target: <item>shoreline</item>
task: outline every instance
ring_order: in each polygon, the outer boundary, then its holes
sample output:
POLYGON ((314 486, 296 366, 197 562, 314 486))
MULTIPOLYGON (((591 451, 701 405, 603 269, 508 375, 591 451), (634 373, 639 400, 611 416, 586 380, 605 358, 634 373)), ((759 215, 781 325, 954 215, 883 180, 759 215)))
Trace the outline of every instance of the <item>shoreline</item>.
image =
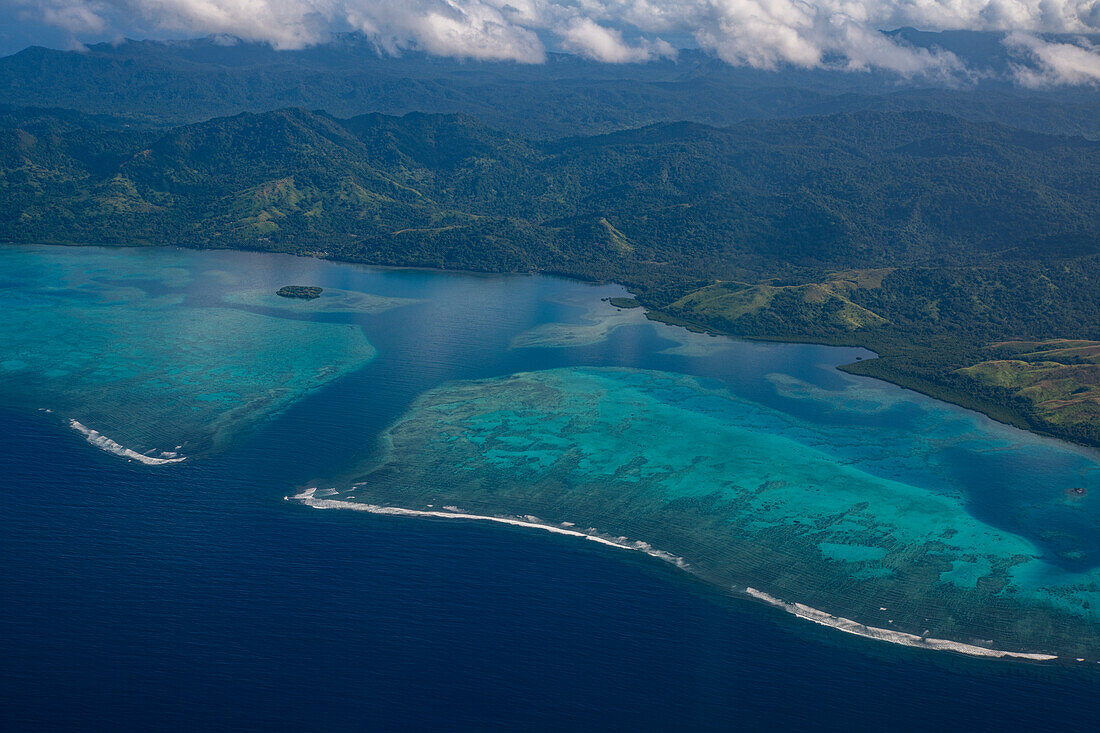
MULTIPOLYGON (((472 514, 464 512, 455 507, 445 507, 441 510, 419 510, 334 499, 315 497, 316 488, 309 488, 298 494, 284 497, 284 501, 292 501, 316 509, 342 509, 388 516, 451 519, 496 523, 545 531, 556 534, 580 538, 623 550, 639 551, 685 570, 691 571, 689 563, 680 557, 658 549, 643 541, 606 535, 593 528, 581 530, 568 523, 560 525, 546 523, 533 516, 511 517, 472 514)), ((740 595, 784 611, 801 619, 859 637, 914 648, 955 653, 978 658, 1036 662, 1048 662, 1060 659, 1058 655, 1040 652, 1013 652, 943 639, 924 637, 896 630, 869 626, 847 618, 836 616, 800 603, 786 601, 751 587, 746 587, 740 595)))
POLYGON ((835 366, 836 370, 848 375, 881 381, 918 394, 980 414, 996 422, 1045 438, 1051 438, 1072 445, 1100 451, 1100 444, 1060 434, 1053 423, 1048 426, 1037 426, 1010 405, 987 401, 933 381, 916 377, 892 377, 865 365, 874 365, 882 360, 879 346, 861 340, 822 336, 785 334, 781 335, 743 334, 666 313, 643 302, 646 318, 652 321, 682 328, 692 332, 762 343, 806 344, 842 348, 861 348, 873 353, 875 357, 835 366))
POLYGON ((333 256, 323 251, 295 252, 276 251, 241 244, 237 246, 136 243, 78 243, 66 241, 46 242, 9 241, 1 243, 5 246, 43 246, 123 248, 141 249, 160 248, 173 248, 197 251, 236 251, 306 258, 341 264, 349 264, 389 270, 406 270, 460 274, 471 276, 528 276, 539 275, 566 279, 589 284, 616 284, 628 290, 630 297, 638 301, 647 319, 695 332, 749 341, 780 343, 799 343, 846 348, 862 348, 875 353, 875 358, 834 367, 839 371, 856 376, 879 380, 983 415, 994 421, 1043 437, 1056 439, 1069 444, 1100 450, 1100 445, 1059 434, 1055 429, 1045 429, 1034 426, 1021 415, 1014 412, 1011 406, 970 399, 957 399, 933 382, 917 379, 900 381, 878 374, 865 374, 849 369, 857 364, 872 362, 882 357, 875 345, 841 338, 806 335, 746 335, 672 315, 646 302, 630 289, 634 287, 628 283, 606 278, 596 278, 554 270, 503 270, 450 268, 419 264, 388 264, 333 256))

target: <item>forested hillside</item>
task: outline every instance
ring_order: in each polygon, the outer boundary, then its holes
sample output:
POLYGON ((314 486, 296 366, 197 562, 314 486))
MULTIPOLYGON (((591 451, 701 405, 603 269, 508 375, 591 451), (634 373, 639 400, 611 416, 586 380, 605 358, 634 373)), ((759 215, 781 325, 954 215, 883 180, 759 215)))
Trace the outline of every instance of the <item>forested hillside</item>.
POLYGON ((1004 387, 960 369, 990 360, 987 344, 1015 339, 1100 338, 1100 143, 1082 137, 1047 135, 929 112, 866 112, 785 120, 748 121, 723 129, 694 123, 666 123, 601 135, 540 142, 491 129, 469 116, 412 114, 402 117, 371 114, 345 119, 297 108, 216 119, 163 131, 104 129, 103 121, 69 112, 10 110, 0 118, 0 237, 9 241, 245 247, 375 263, 506 271, 545 271, 628 283, 657 316, 743 335, 863 344, 883 352, 883 358, 852 367, 984 409, 1004 419, 1088 442, 1100 441, 1097 419, 1053 419, 1004 387))
POLYGON ((97 131, 62 117, 41 116, 4 130, 4 169, 1 234, 13 240, 115 241, 323 248, 342 256, 371 252, 378 258, 462 267, 552 268, 644 279, 646 273, 665 270, 659 279, 773 275, 795 268, 882 267, 934 262, 967 263, 1086 255, 1096 252, 1100 226, 1100 143, 1078 138, 1036 134, 929 113, 877 113, 744 123, 728 128, 669 123, 593 137, 538 143, 488 129, 470 117, 411 114, 402 118, 371 114, 346 120, 290 108, 270 113, 221 118, 160 133, 97 131), (515 259, 498 263, 480 251, 484 234, 495 232, 510 239, 515 259))

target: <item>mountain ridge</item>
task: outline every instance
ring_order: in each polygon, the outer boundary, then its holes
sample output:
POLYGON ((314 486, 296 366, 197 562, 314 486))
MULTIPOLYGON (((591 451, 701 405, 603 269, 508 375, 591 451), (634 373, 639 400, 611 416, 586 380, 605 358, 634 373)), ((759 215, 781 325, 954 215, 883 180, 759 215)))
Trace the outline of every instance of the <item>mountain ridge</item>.
POLYGON ((33 47, 0 59, 0 101, 17 106, 57 106, 105 115, 123 113, 130 124, 165 127, 248 111, 260 112, 288 106, 319 108, 343 118, 370 112, 397 114, 413 111, 472 114, 494 127, 542 139, 609 131, 663 121, 692 120, 721 126, 752 118, 796 117, 866 109, 933 109, 976 120, 995 120, 1039 131, 1076 133, 1100 139, 1100 93, 1087 87, 1049 91, 1024 89, 996 75, 1008 68, 999 34, 908 34, 902 29, 894 33, 919 47, 984 48, 972 61, 977 68, 995 65, 1002 71, 972 74, 948 81, 905 79, 889 73, 783 68, 773 71, 731 66, 699 50, 682 50, 677 59, 628 64, 603 64, 567 54, 551 53, 546 64, 462 61, 409 53, 396 57, 382 55, 365 38, 346 37, 296 51, 277 51, 265 44, 209 39, 94 44, 81 52, 33 47))

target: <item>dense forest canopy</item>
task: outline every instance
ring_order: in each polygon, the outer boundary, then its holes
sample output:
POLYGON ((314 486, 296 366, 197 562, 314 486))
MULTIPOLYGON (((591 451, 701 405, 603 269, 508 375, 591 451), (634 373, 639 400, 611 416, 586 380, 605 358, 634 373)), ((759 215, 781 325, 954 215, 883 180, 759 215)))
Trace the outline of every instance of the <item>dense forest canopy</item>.
POLYGON ((288 109, 222 118, 160 132, 96 131, 68 114, 55 117, 41 112, 4 129, 4 191, 0 235, 14 240, 155 242, 325 249, 336 254, 462 267, 495 262, 482 252, 485 237, 508 241, 499 264, 515 269, 549 269, 643 281, 650 272, 665 280, 774 276, 794 269, 874 267, 943 263, 971 264, 1095 255, 1100 235, 1100 143, 1079 137, 1044 135, 927 112, 876 112, 751 122, 720 129, 695 123, 666 123, 591 137, 538 142, 493 130, 466 116, 411 114, 401 118, 375 114, 341 120, 319 112, 288 109))

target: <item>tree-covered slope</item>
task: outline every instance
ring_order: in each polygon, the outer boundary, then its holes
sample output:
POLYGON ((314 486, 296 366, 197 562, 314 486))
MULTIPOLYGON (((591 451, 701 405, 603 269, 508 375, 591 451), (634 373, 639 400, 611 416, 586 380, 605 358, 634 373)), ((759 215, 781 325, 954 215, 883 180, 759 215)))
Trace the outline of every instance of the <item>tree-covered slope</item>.
POLYGON ((399 259, 425 258, 453 266, 495 266, 491 259, 440 252, 439 236, 454 245, 494 228, 515 238, 530 268, 575 269, 583 274, 589 263, 613 276, 642 278, 653 270, 668 278, 771 274, 806 267, 843 268, 1076 256, 1096 252, 1100 231, 1100 144, 1080 138, 1042 135, 930 113, 877 113, 744 123, 725 129, 689 123, 664 124, 599 136, 539 144, 489 129, 469 117, 414 114, 399 118, 371 114, 342 121, 321 113, 292 109, 211 120, 158 134, 88 130, 63 119, 4 128, 1 236, 20 241, 141 241, 281 247, 331 247, 345 257, 368 251, 388 252, 402 236, 399 259), (409 249, 411 232, 424 251, 409 249))

